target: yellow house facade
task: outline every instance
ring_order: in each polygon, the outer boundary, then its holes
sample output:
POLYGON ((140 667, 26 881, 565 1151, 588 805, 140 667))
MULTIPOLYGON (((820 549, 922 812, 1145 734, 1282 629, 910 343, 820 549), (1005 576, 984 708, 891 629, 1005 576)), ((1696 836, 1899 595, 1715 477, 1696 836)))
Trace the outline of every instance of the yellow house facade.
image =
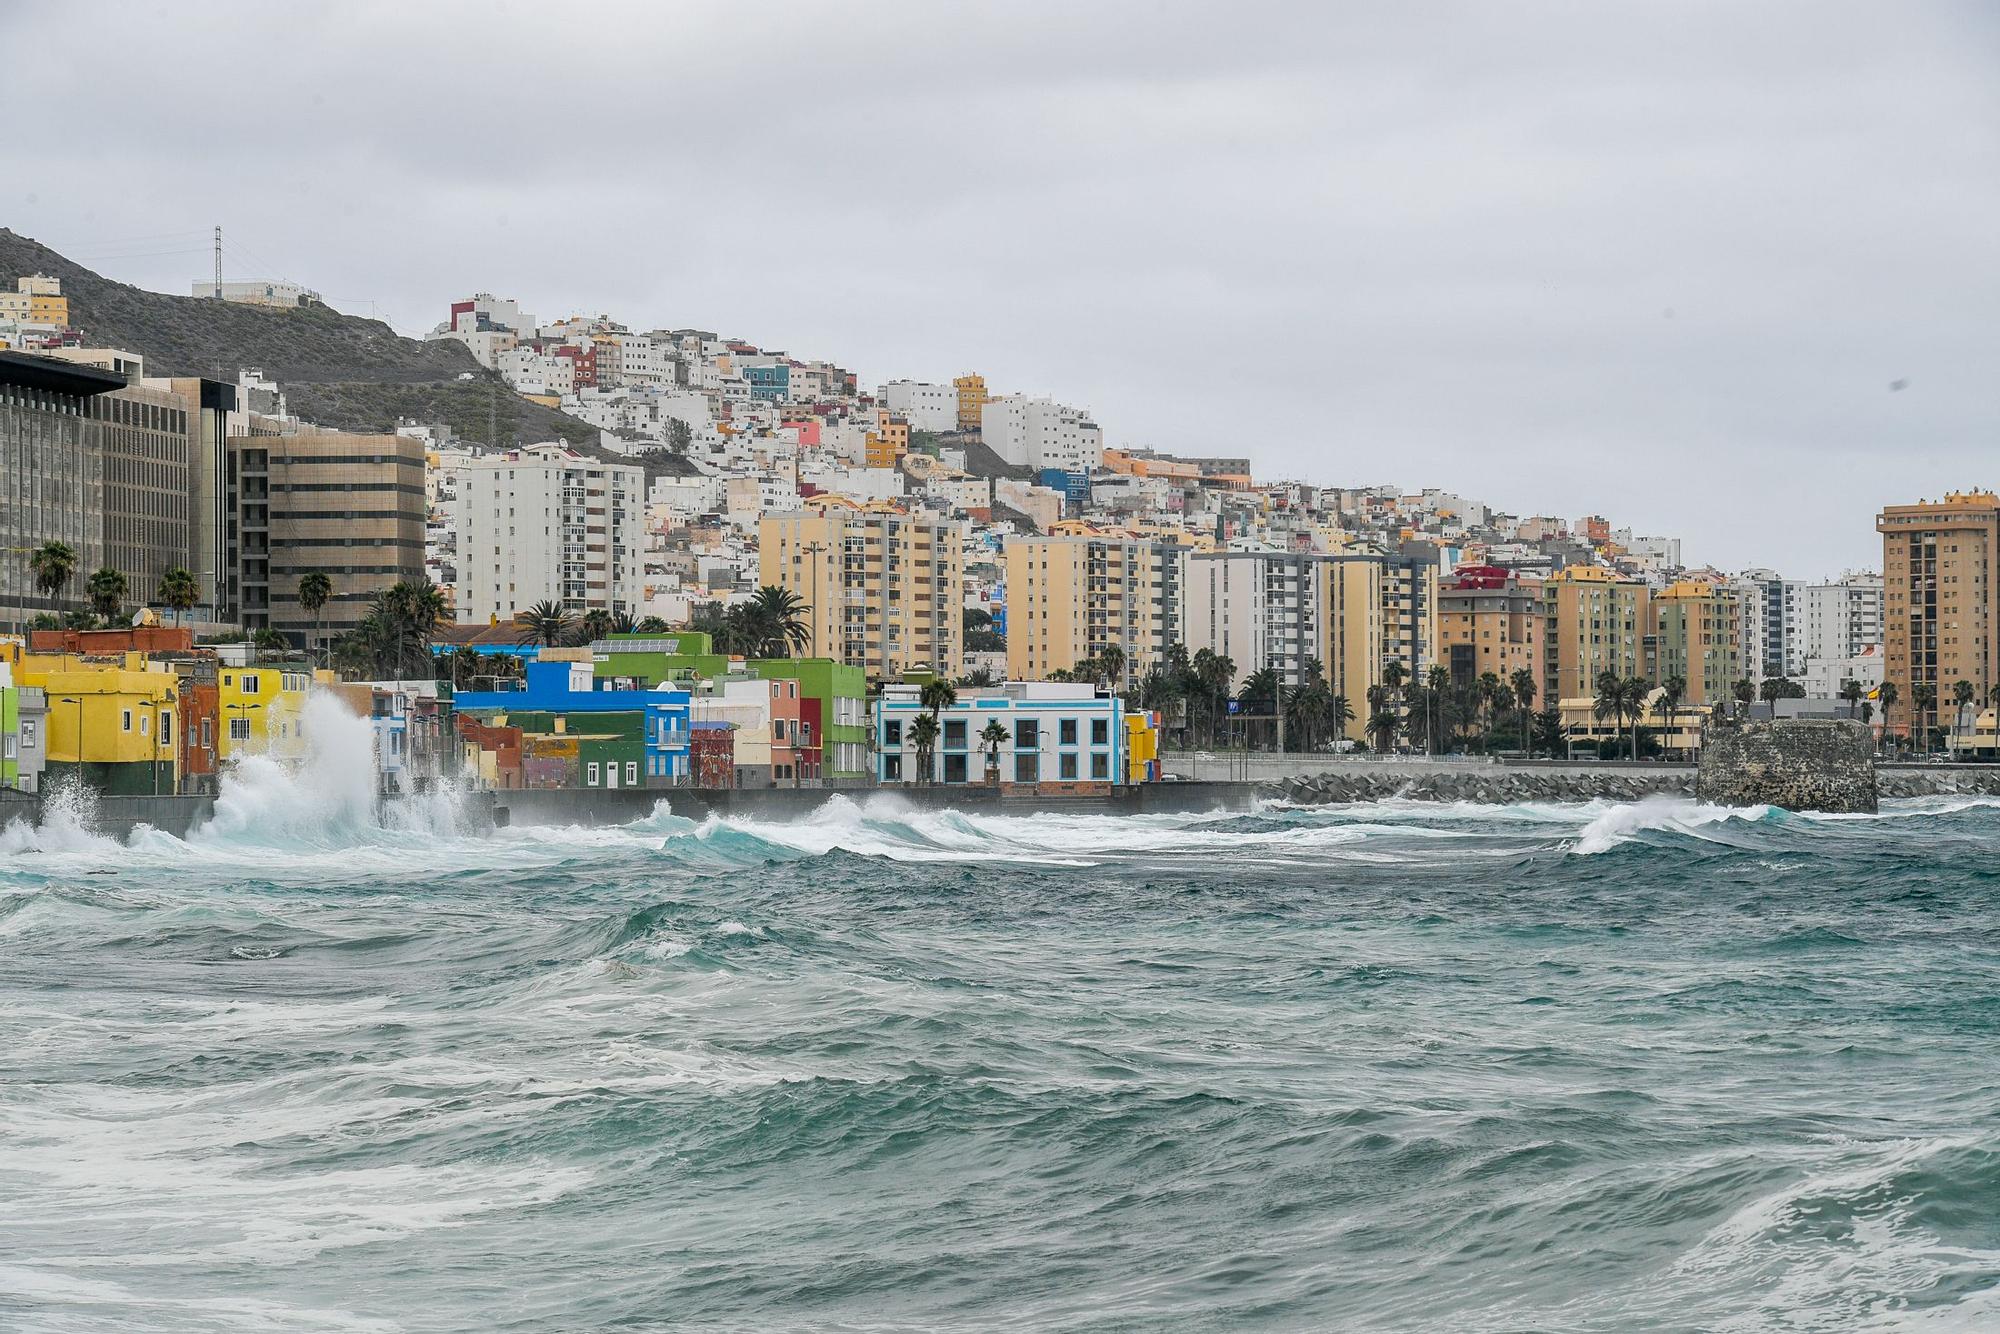
POLYGON ((302 714, 312 681, 309 671, 273 666, 254 667, 222 667, 218 674, 217 704, 218 724, 218 759, 224 762, 244 755, 262 754, 295 759, 306 750, 302 714))
POLYGON ((17 680, 42 689, 47 695, 46 738, 47 773, 52 779, 81 768, 87 783, 100 791, 120 795, 175 792, 179 783, 178 679, 170 674, 146 670, 142 654, 127 654, 117 666, 67 655, 23 654, 18 660, 17 680))

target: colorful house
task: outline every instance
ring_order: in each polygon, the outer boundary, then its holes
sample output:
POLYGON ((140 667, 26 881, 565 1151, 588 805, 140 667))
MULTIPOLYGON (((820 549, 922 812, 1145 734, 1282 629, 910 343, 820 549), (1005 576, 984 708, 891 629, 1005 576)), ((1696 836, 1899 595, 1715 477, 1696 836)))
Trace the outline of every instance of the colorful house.
POLYGON ((791 679, 799 683, 801 702, 800 719, 809 732, 813 775, 830 782, 865 782, 869 778, 868 755, 869 718, 865 670, 823 658, 751 660, 744 664, 746 671, 764 679, 791 679))
POLYGON ((45 765, 46 697, 41 687, 15 685, 12 662, 0 658, 0 787, 29 793, 38 790, 45 765))
POLYGON ((559 765, 576 785, 597 787, 663 785, 686 780, 689 770, 690 693, 678 686, 664 685, 650 689, 600 689, 591 662, 537 660, 528 664, 520 689, 456 694, 456 711, 494 725, 519 727, 523 734, 522 771, 526 786, 548 786, 559 765), (586 737, 603 742, 601 748, 583 744, 586 737), (626 754, 627 739, 637 752, 626 754), (598 779, 590 781, 593 761, 598 779))
POLYGON ((302 713, 311 684, 311 674, 299 666, 224 666, 218 671, 217 708, 219 723, 218 758, 224 762, 247 755, 268 755, 284 759, 300 758, 306 750, 302 713))
POLYGON ((176 722, 178 682, 171 674, 148 670, 140 654, 127 654, 114 666, 63 655, 52 659, 30 656, 24 660, 20 679, 43 690, 46 704, 46 781, 79 772, 86 785, 106 793, 127 795, 172 793, 178 790, 179 772, 176 722))

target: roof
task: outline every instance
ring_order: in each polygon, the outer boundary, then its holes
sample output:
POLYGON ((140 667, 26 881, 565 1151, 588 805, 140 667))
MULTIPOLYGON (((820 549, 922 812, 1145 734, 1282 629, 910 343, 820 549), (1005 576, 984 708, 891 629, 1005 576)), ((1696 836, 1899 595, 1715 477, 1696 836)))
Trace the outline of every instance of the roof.
POLYGON ((0 383, 34 389, 85 396, 93 396, 129 387, 126 377, 83 365, 8 351, 0 351, 0 383))

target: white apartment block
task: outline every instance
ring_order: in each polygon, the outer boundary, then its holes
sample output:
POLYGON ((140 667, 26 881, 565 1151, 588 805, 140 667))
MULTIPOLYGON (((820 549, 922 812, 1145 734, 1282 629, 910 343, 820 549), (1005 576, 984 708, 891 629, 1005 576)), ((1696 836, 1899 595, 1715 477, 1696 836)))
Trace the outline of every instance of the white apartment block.
POLYGON ((576 612, 597 609, 637 612, 642 600, 645 476, 641 467, 607 463, 577 455, 558 444, 545 444, 474 459, 459 472, 457 617, 461 622, 506 621, 543 600, 559 603, 576 612))
POLYGON ((981 437, 984 443, 1008 463, 1038 469, 1058 469, 1074 473, 1088 473, 1102 464, 1103 451, 1101 430, 1084 410, 1025 396, 1006 396, 990 399, 982 409, 981 437))
POLYGON ((1268 666, 1288 684, 1301 683, 1305 660, 1321 656, 1323 598, 1319 557, 1310 554, 1273 551, 1235 551, 1189 555, 1183 589, 1182 641, 1190 654, 1206 649, 1233 661, 1232 691, 1251 674, 1268 666))
POLYGON ((1836 581, 1818 582, 1788 581, 1785 586, 1787 620, 1784 659, 1787 676, 1803 676, 1815 661, 1843 661, 1862 657, 1869 648, 1884 643, 1883 604, 1883 579, 1876 573, 1849 573, 1836 581))
POLYGON ((958 395, 955 386, 948 384, 939 385, 905 380, 889 381, 882 388, 883 403, 891 413, 906 418, 912 429, 933 432, 948 432, 957 430, 958 395))

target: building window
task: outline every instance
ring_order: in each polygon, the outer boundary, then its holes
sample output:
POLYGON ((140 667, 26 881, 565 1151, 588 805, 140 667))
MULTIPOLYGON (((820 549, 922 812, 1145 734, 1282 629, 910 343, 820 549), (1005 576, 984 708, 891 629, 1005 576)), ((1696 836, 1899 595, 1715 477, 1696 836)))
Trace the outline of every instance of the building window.
POLYGON ((626 785, 631 786, 636 786, 638 777, 637 768, 637 762, 629 761, 625 765, 626 785))
POLYGON ((968 764, 966 754, 947 754, 943 759, 944 781, 948 783, 966 783, 968 774, 968 764))
POLYGON ((1093 746, 1101 746, 1109 744, 1109 723, 1107 719, 1093 719, 1091 726, 1091 737, 1093 746))
POLYGON ((251 736, 249 720, 240 716, 229 719, 229 736, 232 741, 247 741, 251 736))
POLYGON ((598 786, 600 782, 600 763, 590 761, 587 765, 586 774, 586 786, 598 786))
POLYGON ((1015 724, 1014 733, 1014 742, 1016 749, 1039 749, 1039 721, 1032 719, 1022 719, 1015 724))
POLYGON ((20 744, 24 750, 31 750, 37 745, 38 720, 22 719, 19 725, 20 744))
POLYGON ((138 722, 139 732, 141 736, 150 736, 150 721, 148 716, 142 713, 139 717, 138 722))
POLYGON ((883 781, 900 781, 902 777, 902 757, 898 755, 888 755, 883 758, 883 781))
POLYGON ((1059 775, 1062 780, 1069 781, 1075 780, 1078 776, 1078 765, 1076 753, 1064 753, 1059 756, 1059 775))
POLYGON ((1039 780, 1039 754, 1031 753, 1017 753, 1014 758, 1014 781, 1018 783, 1033 783, 1039 780))
POLYGON ((967 724, 963 719, 945 721, 943 732, 943 745, 948 749, 962 749, 966 746, 967 724))
POLYGON ((125 709, 121 711, 121 730, 125 732, 132 732, 133 724, 133 715, 131 709, 125 709))
MULTIPOLYGON (((1063 746, 1073 746, 1078 744, 1078 729, 1077 720, 1073 718, 1067 718, 1059 721, 1059 744, 1063 746)), ((1066 774, 1065 777, 1074 777, 1074 774, 1066 774)))
POLYGON ((253 695, 259 692, 260 678, 255 674, 246 673, 242 680, 242 694, 253 695))
POLYGON ((173 741, 173 715, 168 712, 162 712, 159 716, 158 734, 160 745, 171 745, 173 741))
POLYGON ((894 746, 900 746, 902 742, 902 722, 894 720, 884 722, 883 739, 882 743, 885 747, 894 746))
POLYGON ((1091 758, 1092 764, 1092 778, 1101 780, 1110 778, 1110 758, 1108 754, 1100 753, 1094 753, 1091 758))

